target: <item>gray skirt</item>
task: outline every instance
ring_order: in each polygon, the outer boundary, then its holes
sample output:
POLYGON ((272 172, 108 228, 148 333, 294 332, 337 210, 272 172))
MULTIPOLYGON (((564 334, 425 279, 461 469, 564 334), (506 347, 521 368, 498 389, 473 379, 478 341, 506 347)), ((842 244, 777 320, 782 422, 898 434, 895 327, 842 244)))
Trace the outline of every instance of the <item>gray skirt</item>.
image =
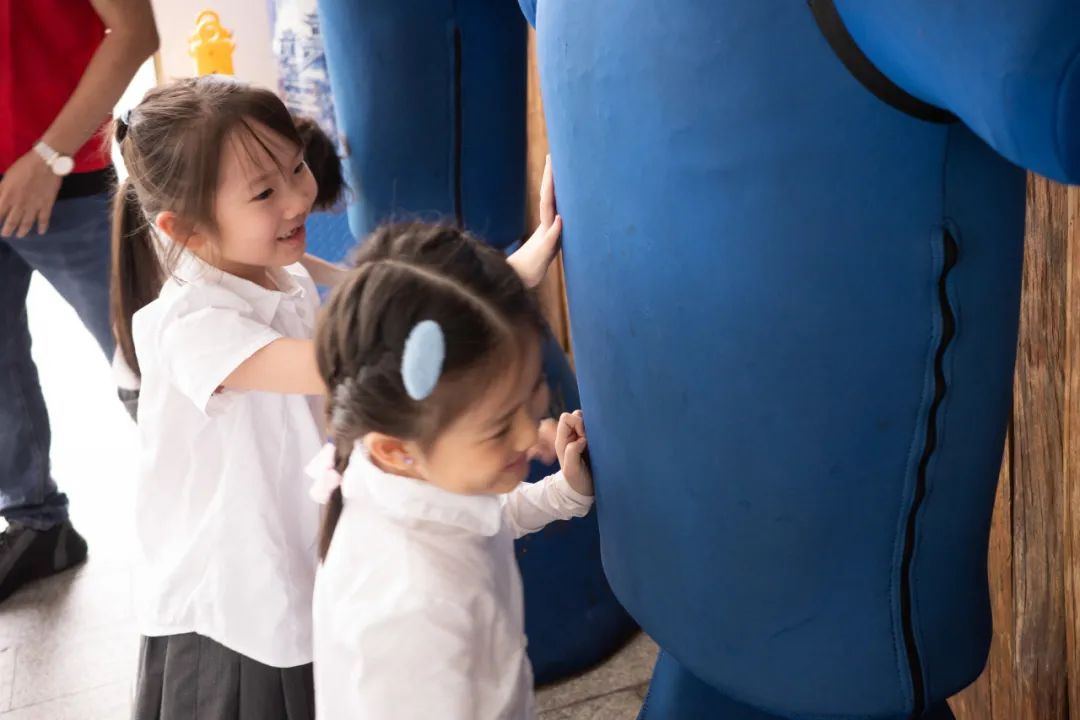
POLYGON ((312 664, 283 669, 268 666, 239 654, 208 638, 193 633, 159 637, 142 637, 133 720, 315 720, 312 664))

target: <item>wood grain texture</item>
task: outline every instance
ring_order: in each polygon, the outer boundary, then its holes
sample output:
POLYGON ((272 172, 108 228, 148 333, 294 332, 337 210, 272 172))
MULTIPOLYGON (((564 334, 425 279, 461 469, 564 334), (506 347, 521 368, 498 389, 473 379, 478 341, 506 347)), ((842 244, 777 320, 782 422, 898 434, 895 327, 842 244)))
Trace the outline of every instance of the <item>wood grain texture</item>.
POLYGON ((1017 719, 1056 720, 1066 718, 1063 479, 1065 323, 1067 223, 1064 188, 1032 175, 1028 184, 1027 238, 1014 411, 1014 454, 1012 459, 1014 638, 1014 664, 1017 719))
POLYGON ((1064 582, 1066 616, 1066 670, 1069 707, 1073 718, 1080 718, 1080 188, 1073 187, 1068 190, 1067 207, 1068 220, 1067 281, 1065 349, 1064 457, 1065 559, 1064 582))
MULTIPOLYGON (((538 224, 539 190, 548 149, 545 120, 535 53, 535 33, 530 28, 528 46, 527 113, 526 127, 527 131, 527 210, 526 215, 528 227, 533 228, 538 224)), ((553 333, 573 362, 569 330, 569 322, 561 257, 560 253, 538 290, 541 303, 553 333)))
POLYGON ((1080 325, 1080 245, 1077 192, 1036 176, 1029 177, 1024 279, 1012 423, 991 535, 989 569, 995 627, 993 646, 986 671, 976 684, 952 700, 958 720, 1080 720, 1080 624, 1077 593, 1080 588, 1080 519, 1080 325))

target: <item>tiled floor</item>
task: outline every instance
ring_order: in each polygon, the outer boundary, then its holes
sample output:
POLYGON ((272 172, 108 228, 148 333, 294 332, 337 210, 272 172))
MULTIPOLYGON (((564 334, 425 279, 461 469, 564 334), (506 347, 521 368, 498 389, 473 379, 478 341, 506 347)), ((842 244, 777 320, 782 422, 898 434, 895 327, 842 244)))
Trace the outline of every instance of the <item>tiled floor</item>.
MULTIPOLYGON (((36 278, 31 290, 30 310, 36 357, 53 420, 53 471, 71 500, 72 518, 91 546, 89 562, 74 572, 33 585, 0 605, 0 720, 127 720, 137 649, 137 635, 132 618, 130 552, 135 431, 113 393, 108 365, 73 313, 48 285, 36 278)), ((544 720, 630 720, 636 717, 656 652, 654 644, 642 635, 608 663, 587 675, 541 691, 537 700, 544 720)))

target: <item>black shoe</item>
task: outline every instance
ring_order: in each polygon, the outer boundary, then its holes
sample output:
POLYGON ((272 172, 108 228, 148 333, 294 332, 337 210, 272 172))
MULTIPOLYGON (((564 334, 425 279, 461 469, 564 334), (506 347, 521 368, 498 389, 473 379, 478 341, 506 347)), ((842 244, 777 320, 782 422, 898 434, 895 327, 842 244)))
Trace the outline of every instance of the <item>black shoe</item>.
POLYGON ((132 420, 137 422, 137 415, 140 393, 140 389, 118 388, 117 391, 118 396, 132 420))
POLYGON ((34 580, 47 577, 66 570, 84 562, 87 556, 87 545, 84 539, 78 534, 68 520, 47 530, 40 531, 13 522, 0 536, 0 603, 24 585, 34 580))

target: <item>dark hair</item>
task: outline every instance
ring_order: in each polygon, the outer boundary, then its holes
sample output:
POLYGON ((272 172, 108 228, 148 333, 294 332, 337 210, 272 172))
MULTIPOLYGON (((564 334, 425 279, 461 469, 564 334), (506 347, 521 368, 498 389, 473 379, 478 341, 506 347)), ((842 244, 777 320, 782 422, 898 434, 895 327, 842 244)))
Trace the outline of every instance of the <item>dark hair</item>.
MULTIPOLYGON (((136 374, 140 373, 131 332, 132 316, 156 297, 180 255, 184 241, 197 226, 215 228, 215 197, 217 193, 222 152, 231 134, 239 132, 244 147, 255 153, 254 143, 273 158, 253 126, 256 122, 301 147, 304 143, 294 120, 280 99, 271 91, 217 75, 178 80, 151 90, 127 116, 115 121, 114 133, 129 175, 115 193, 113 219, 111 304, 113 330, 124 359, 136 374), (151 218, 163 210, 176 213, 178 225, 176 244, 159 247, 151 231, 151 218)), ((326 186, 320 185, 318 197, 337 198, 342 186, 333 186, 334 173, 326 171, 326 186)), ((310 125, 307 132, 314 142, 332 142, 310 125)), ((332 164, 329 157, 320 156, 321 168, 332 164)))
POLYGON ((295 124, 304 147, 305 161, 317 182, 318 190, 314 204, 315 208, 322 210, 332 209, 338 205, 347 187, 343 173, 342 164, 335 143, 313 119, 294 115, 295 124))
MULTIPOLYGON (((337 471, 344 472, 356 441, 372 431, 431 446, 440 431, 470 406, 478 372, 494 375, 519 361, 528 333, 541 334, 545 326, 536 299, 507 262, 504 255, 454 226, 417 223, 387 225, 373 232, 354 257, 355 268, 330 297, 315 334, 319 369, 329 391, 328 415, 337 471), (446 354, 439 382, 432 396, 419 402, 408 397, 400 372, 404 344, 412 329, 424 319, 438 322, 446 340, 446 354)), ((320 557, 324 559, 344 503, 339 489, 328 503, 320 545, 320 557)))

